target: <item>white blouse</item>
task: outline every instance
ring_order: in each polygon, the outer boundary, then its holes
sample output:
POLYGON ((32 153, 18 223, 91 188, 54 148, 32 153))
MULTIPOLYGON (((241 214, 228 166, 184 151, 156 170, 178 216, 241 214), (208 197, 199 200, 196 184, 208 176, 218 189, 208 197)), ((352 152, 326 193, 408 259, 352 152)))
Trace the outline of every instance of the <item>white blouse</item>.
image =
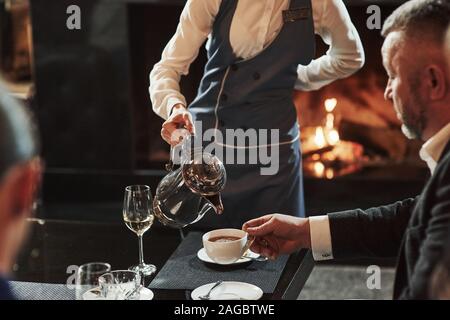
MULTIPOLYGON (((161 60, 156 64, 150 74, 150 95, 154 111, 163 118, 167 119, 173 106, 179 103, 187 106, 185 97, 181 94, 179 84, 181 76, 188 74, 190 65, 196 58, 202 45, 210 35, 214 20, 219 10, 222 0, 187 0, 180 19, 176 32, 163 51, 161 60)), ((296 90, 316 90, 338 79, 347 77, 362 67, 365 59, 363 47, 357 31, 353 24, 342 0, 312 0, 313 15, 315 31, 330 47, 326 55, 314 60, 307 66, 298 65, 298 79, 295 86, 296 90)), ((282 11, 289 8, 290 0, 239 0, 233 20, 230 32, 230 42, 235 55, 244 59, 260 53, 278 34, 283 24, 282 11)))

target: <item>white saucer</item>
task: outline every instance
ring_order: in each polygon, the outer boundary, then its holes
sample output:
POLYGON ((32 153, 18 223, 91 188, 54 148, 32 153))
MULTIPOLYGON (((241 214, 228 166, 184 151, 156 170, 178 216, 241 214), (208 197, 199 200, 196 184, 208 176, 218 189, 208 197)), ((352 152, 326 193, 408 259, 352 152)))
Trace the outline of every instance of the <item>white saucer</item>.
MULTIPOLYGON (((225 265, 232 265, 245 263, 251 261, 251 259, 247 258, 242 258, 238 260, 235 262, 227 264, 222 263, 218 263, 212 260, 207 254, 205 248, 201 248, 197 253, 197 256, 201 261, 214 264, 225 265)), ((249 250, 248 250, 246 254, 246 255, 250 257, 255 258, 259 257, 259 255, 249 250)))
MULTIPOLYGON (((254 285, 243 282, 225 281, 213 290, 210 295, 210 300, 257 300, 261 298, 264 292, 258 287, 254 285)), ((211 283, 199 287, 192 291, 191 296, 192 300, 201 300, 199 297, 207 294, 210 289, 215 285, 215 283, 211 283)))
MULTIPOLYGON (((83 294, 83 300, 105 300, 105 298, 101 297, 100 294, 100 288, 94 288, 87 291, 83 294)), ((144 287, 140 289, 140 296, 138 300, 152 300, 154 297, 154 293, 149 289, 144 287)))

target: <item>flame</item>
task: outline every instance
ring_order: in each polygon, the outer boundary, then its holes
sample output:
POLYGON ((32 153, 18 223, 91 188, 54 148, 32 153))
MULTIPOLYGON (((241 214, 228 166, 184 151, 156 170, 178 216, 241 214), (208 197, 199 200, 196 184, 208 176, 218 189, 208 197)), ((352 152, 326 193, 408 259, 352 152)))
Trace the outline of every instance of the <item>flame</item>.
POLYGON ((327 168, 325 172, 325 175, 327 179, 333 179, 334 177, 334 170, 330 168, 327 168))
POLYGON ((331 99, 327 99, 325 102, 325 108, 327 112, 326 119, 326 124, 325 128, 326 132, 326 140, 329 145, 334 146, 338 144, 340 140, 339 134, 334 125, 335 119, 335 117, 333 113, 332 113, 335 108, 337 104, 337 99, 333 98, 331 99))
POLYGON ((334 129, 330 131, 327 136, 327 140, 329 143, 329 144, 334 146, 338 144, 340 140, 339 134, 337 130, 334 129))
POLYGON ((332 99, 327 99, 325 102, 325 108, 328 113, 329 113, 333 112, 337 105, 337 99, 335 98, 330 98, 332 99))
POLYGON ((326 122, 326 128, 331 130, 332 129, 334 128, 334 115, 330 113, 328 115, 327 113, 326 122))
POLYGON ((324 125, 311 128, 308 128, 307 136, 302 145, 310 152, 315 151, 308 160, 306 168, 314 177, 321 178, 332 179, 339 176, 345 172, 350 173, 358 167, 355 163, 364 156, 362 147, 358 149, 356 144, 349 142, 340 140, 340 136, 336 124, 336 116, 333 112, 337 105, 337 100, 333 98, 325 100, 326 117, 326 121, 324 125), (345 171, 339 167, 346 164, 345 170, 351 166, 353 170, 345 171))
POLYGON ((316 127, 316 130, 314 139, 314 143, 320 148, 321 148, 325 147, 326 143, 326 141, 324 131, 322 127, 316 127))
POLYGON ((325 171, 325 167, 323 163, 321 162, 315 162, 314 165, 314 170, 316 177, 321 177, 323 176, 325 171))

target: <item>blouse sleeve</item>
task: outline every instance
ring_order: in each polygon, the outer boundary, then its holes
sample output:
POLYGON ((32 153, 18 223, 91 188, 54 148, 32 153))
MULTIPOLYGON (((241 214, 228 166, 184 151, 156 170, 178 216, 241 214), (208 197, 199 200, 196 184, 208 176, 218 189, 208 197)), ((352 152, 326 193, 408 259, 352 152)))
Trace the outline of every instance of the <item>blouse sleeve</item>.
POLYGON ((298 65, 298 78, 295 87, 298 90, 308 91, 320 89, 322 87, 329 84, 335 80, 345 78, 353 74, 363 66, 365 61, 364 49, 360 38, 356 29, 342 0, 323 0, 317 8, 320 11, 313 14, 318 15, 318 22, 316 26, 316 31, 330 47, 326 54, 310 63, 306 66, 298 65))
POLYGON ((154 66, 150 74, 150 83, 149 92, 154 112, 164 119, 168 118, 174 105, 178 104, 182 104, 186 106, 186 100, 180 91, 180 87, 179 83, 182 75, 187 75, 191 64, 198 56, 199 50, 211 31, 213 23, 220 7, 221 0, 188 0, 183 10, 175 33, 164 49, 161 60, 154 66))

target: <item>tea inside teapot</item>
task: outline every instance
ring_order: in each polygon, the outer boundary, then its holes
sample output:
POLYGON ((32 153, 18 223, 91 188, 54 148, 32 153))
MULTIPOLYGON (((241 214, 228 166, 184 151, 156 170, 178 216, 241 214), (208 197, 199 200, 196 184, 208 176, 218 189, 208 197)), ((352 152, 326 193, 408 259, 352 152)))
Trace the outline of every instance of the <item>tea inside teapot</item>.
POLYGON ((193 192, 206 196, 212 196, 218 194, 224 187, 226 181, 225 169, 221 161, 216 157, 210 154, 198 152, 195 152, 190 160, 186 160, 182 165, 182 170, 184 181, 193 192))

